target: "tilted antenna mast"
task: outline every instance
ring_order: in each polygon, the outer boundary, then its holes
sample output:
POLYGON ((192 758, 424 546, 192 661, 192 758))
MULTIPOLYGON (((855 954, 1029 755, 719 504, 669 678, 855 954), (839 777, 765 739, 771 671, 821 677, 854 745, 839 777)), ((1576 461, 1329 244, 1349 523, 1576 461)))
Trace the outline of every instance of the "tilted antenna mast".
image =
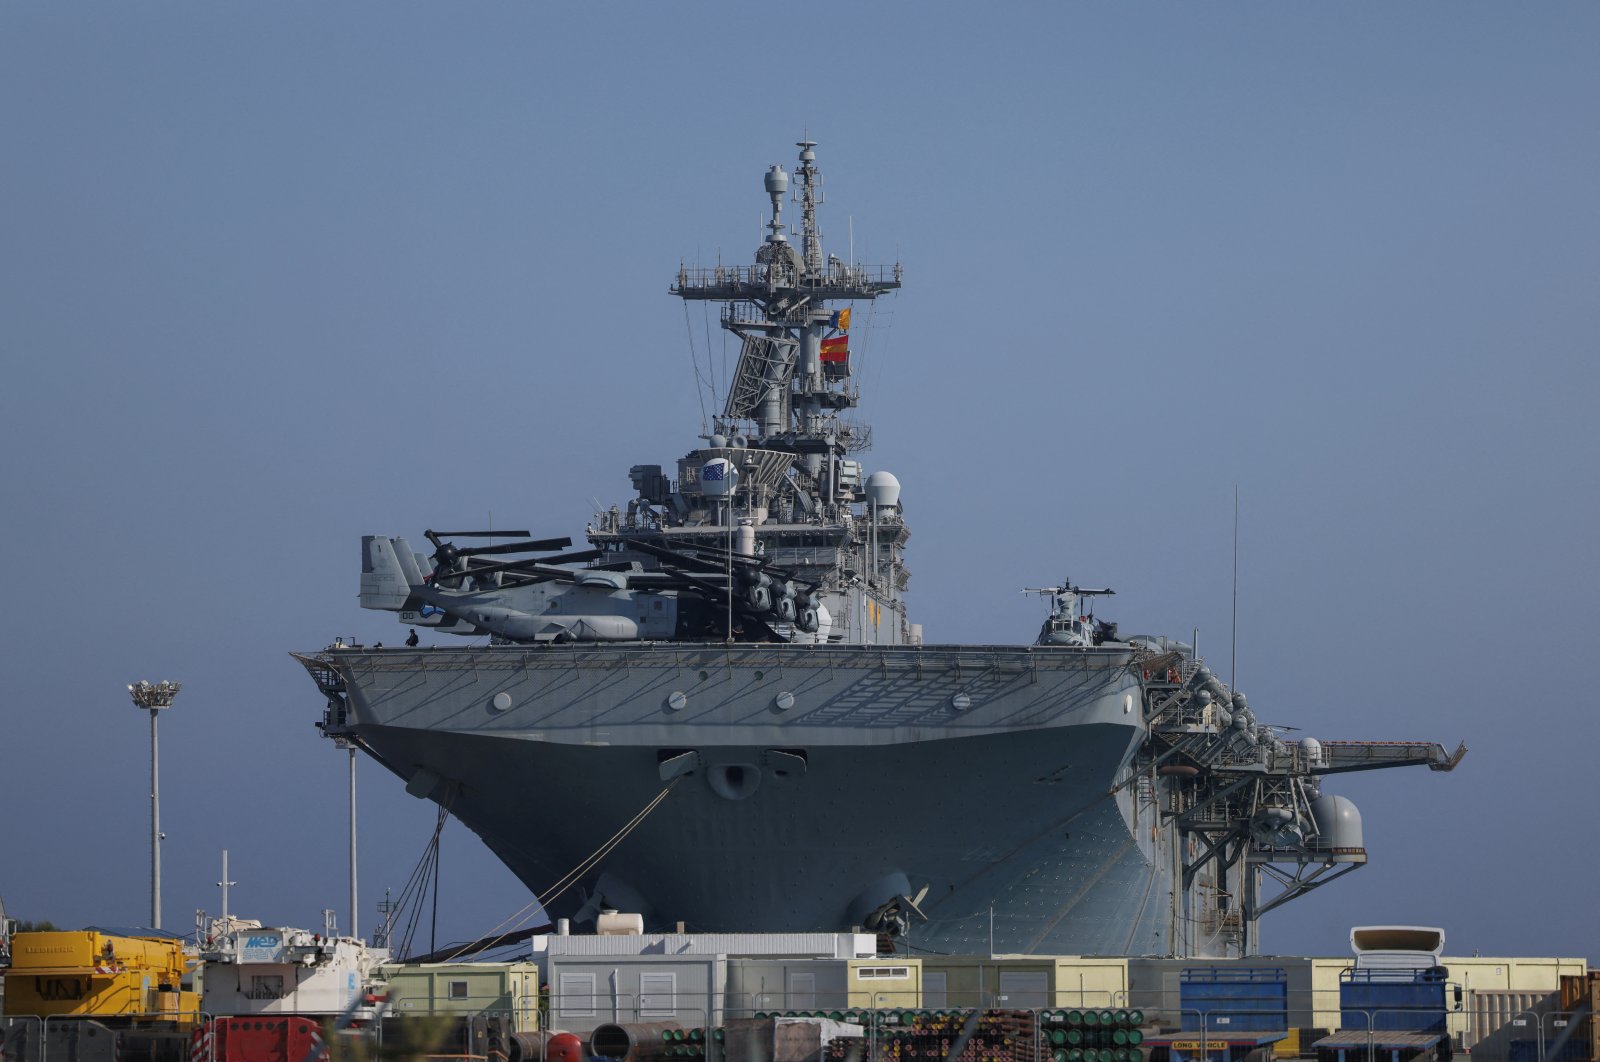
POLYGON ((1233 575, 1230 662, 1229 684, 1237 692, 1237 613, 1239 558, 1239 489, 1236 483, 1235 489, 1234 508, 1233 575))
POLYGON ((798 171, 802 208, 802 242, 803 258, 806 271, 813 274, 820 273, 823 267, 821 236, 816 223, 817 189, 820 183, 820 174, 815 165, 815 143, 806 139, 796 143, 800 149, 800 166, 798 171))

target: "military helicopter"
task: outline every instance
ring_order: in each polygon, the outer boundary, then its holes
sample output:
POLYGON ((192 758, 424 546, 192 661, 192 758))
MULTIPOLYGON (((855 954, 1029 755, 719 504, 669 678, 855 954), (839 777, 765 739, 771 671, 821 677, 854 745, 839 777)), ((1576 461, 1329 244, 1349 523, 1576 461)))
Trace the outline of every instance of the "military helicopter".
POLYGON ((405 538, 364 535, 360 601, 363 608, 398 612, 401 623, 464 636, 488 635, 501 641, 521 643, 585 641, 810 641, 827 639, 818 615, 817 587, 796 580, 791 572, 766 563, 760 557, 700 544, 674 549, 634 538, 623 541, 628 550, 654 559, 653 570, 634 558, 577 568, 610 555, 594 549, 545 555, 572 545, 570 537, 533 539, 527 531, 427 531, 423 535, 434 547, 433 554, 416 553, 405 538), (514 538, 511 542, 460 546, 453 539, 514 538))
POLYGON ((1023 593, 1045 595, 1053 597, 1051 612, 1042 627, 1035 644, 1048 645, 1090 646, 1117 641, 1118 628, 1116 623, 1097 619, 1084 608, 1084 599, 1096 596, 1111 596, 1116 592, 1109 588, 1087 588, 1076 586, 1068 578, 1059 586, 1036 588, 1023 588, 1023 593))

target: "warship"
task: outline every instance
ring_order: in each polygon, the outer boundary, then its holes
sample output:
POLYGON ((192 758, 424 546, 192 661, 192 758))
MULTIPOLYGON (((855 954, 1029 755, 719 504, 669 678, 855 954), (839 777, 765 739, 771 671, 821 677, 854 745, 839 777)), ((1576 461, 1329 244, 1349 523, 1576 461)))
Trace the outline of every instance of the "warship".
POLYGON ((678 268, 670 294, 713 304, 739 352, 714 417, 674 468, 642 463, 629 469, 633 497, 594 514, 583 546, 525 531, 425 531, 430 550, 381 534, 361 539, 360 603, 414 628, 404 648, 336 644, 297 656, 324 695, 323 734, 366 753, 474 831, 554 916, 583 922, 610 908, 639 913, 652 928, 682 923, 694 931, 835 931, 860 926, 935 952, 1222 956, 1254 953, 1262 914, 1366 864, 1359 813, 1349 800, 1322 790, 1327 775, 1405 765, 1450 771, 1465 752, 1430 743, 1285 740, 1182 641, 1127 633, 1093 613, 1106 588, 1043 586, 1050 614, 1032 643, 928 645, 906 611, 908 526, 897 477, 862 465, 871 433, 858 416, 858 363, 876 302, 902 287, 901 265, 869 266, 825 253, 817 216, 822 187, 813 140, 802 140, 794 174, 773 164, 763 178, 771 213, 752 265, 678 268), (476 639, 466 646, 421 646, 415 629, 476 639), (785 201, 798 205, 798 229, 784 221, 785 201))

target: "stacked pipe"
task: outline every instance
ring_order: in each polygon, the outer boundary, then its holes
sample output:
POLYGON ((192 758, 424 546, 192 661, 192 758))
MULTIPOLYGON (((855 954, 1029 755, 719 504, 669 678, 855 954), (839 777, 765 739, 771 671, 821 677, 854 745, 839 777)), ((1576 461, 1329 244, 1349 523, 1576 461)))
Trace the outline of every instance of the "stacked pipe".
POLYGON ((700 1028, 685 1029, 668 1030, 665 1035, 665 1049, 661 1056, 671 1059, 689 1059, 706 1057, 708 1043, 713 1042, 720 1043, 725 1038, 722 1028, 714 1028, 708 1031, 700 1028))
POLYGON ((581 1050, 573 1051, 573 1046, 581 1046, 581 1041, 573 1034, 554 1029, 513 1033, 508 1037, 507 1052, 509 1062, 555 1062, 566 1059, 571 1054, 581 1061, 582 1055, 581 1050))
POLYGON ((822 1010, 757 1011, 753 1014, 756 1019, 781 1018, 825 1018, 837 1021, 864 1025, 872 1022, 872 1011, 855 1009, 843 1010, 835 1009, 826 1011, 822 1010))
POLYGON ((678 1056, 668 1054, 669 1049, 679 1044, 677 1034, 686 1032, 677 1022, 651 1022, 647 1023, 608 1023, 597 1026, 590 1035, 591 1054, 627 1062, 652 1062, 678 1056))
POLYGON ((1142 1045, 1144 1037, 1140 1027, 1144 1021, 1143 1011, 1123 1009, 1074 1009, 1044 1011, 1040 1017, 1041 1036, 1054 1062, 1143 1062, 1145 1055, 1142 1045))
MULTIPOLYGON (((899 1060, 947 1059, 956 1062, 1033 1062, 1037 1045, 1035 1016, 1032 1012, 1015 1010, 967 1010, 899 1011, 867 1012, 864 1023, 869 1026, 869 1036, 875 1039, 876 1058, 892 1061, 899 1060)), ((865 1057, 863 1040, 841 1038, 830 1042, 824 1057, 832 1062, 850 1062, 865 1057)))

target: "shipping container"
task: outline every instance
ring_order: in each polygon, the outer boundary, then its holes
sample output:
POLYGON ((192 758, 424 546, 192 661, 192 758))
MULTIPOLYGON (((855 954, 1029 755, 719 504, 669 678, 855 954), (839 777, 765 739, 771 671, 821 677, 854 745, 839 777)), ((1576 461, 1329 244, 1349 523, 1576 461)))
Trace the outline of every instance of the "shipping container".
POLYGON ((1436 1033, 1443 1036, 1446 1031, 1448 969, 1441 967, 1415 969, 1381 967, 1346 970, 1341 979, 1341 1029, 1363 1029, 1436 1033))
POLYGON ((586 1035, 602 1024, 675 1022, 686 1028, 707 1028, 722 1024, 728 959, 721 955, 652 954, 646 955, 564 955, 553 952, 548 956, 549 1006, 549 1027, 586 1035))
POLYGON ((1281 967, 1237 968, 1215 966, 1185 970, 1180 980, 1181 1030, 1185 1032, 1209 1031, 1222 1033, 1275 1031, 1283 1034, 1289 1029, 1287 975, 1281 967))
POLYGON ((441 1014, 497 1017, 509 1020, 511 1032, 534 1032, 540 1028, 541 974, 538 965, 528 962, 507 963, 458 963, 392 964, 379 967, 379 974, 386 983, 391 1014, 441 1014))

